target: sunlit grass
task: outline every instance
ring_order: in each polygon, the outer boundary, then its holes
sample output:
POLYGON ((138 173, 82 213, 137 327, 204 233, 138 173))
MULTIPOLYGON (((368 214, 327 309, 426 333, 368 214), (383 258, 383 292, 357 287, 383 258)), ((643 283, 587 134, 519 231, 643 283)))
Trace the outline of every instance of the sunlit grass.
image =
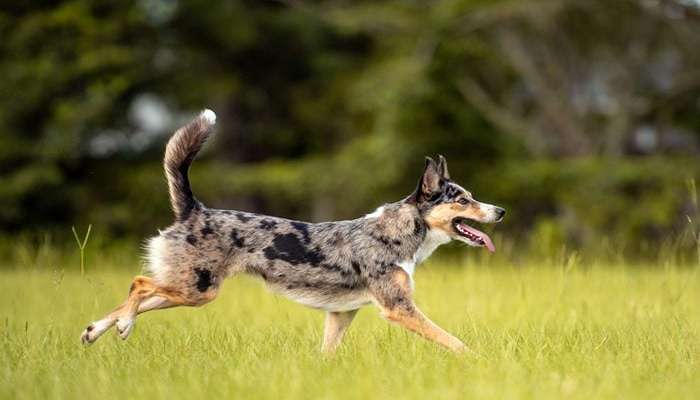
POLYGON ((382 320, 372 307, 361 311, 338 355, 325 360, 319 353, 323 315, 268 293, 258 281, 243 276, 227 281, 218 300, 202 308, 156 311, 139 317, 134 334, 124 343, 112 331, 91 347, 81 347, 78 336, 87 323, 104 314, 126 296, 131 276, 139 272, 135 265, 130 273, 111 265, 90 268, 83 279, 72 265, 68 273, 60 266, 17 268, 0 273, 0 398, 26 399, 53 398, 147 399, 250 398, 286 399, 331 398, 414 398, 418 399, 467 398, 656 398, 697 398, 700 388, 698 357, 700 350, 700 279, 697 268, 639 268, 615 265, 548 267, 529 265, 519 267, 471 265, 462 267, 433 262, 420 267, 416 276, 417 302, 432 319, 464 340, 480 357, 455 356, 382 320))

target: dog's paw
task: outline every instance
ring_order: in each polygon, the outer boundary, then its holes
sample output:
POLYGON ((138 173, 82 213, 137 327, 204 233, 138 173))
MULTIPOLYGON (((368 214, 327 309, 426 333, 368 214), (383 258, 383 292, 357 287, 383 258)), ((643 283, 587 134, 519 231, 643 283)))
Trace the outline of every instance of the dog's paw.
POLYGON ((87 345, 94 343, 100 336, 112 326, 112 322, 108 320, 101 320, 92 323, 84 329, 80 337, 82 344, 87 345))
POLYGON ((81 343, 84 345, 89 345, 93 343, 96 339, 97 338, 90 334, 94 331, 94 326, 95 325, 91 324, 85 328, 80 337, 81 343))
POLYGON ((124 317, 120 317, 116 323, 116 328, 119 336, 122 340, 126 340, 132 331, 135 324, 135 319, 131 318, 124 317))

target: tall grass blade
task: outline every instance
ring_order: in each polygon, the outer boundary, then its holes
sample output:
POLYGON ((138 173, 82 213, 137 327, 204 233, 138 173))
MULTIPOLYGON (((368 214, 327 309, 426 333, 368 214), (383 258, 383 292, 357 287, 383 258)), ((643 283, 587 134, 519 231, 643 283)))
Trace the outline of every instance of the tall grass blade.
POLYGON ((72 231, 78 247, 80 254, 80 266, 81 276, 85 276, 85 248, 89 239, 92 225, 89 223, 86 234, 83 240, 81 241, 74 226, 72 226, 72 231))

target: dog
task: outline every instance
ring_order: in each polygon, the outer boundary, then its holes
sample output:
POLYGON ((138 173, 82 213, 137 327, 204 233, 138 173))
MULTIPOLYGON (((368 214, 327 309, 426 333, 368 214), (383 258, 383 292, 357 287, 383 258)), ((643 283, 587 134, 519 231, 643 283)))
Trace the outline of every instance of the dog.
POLYGON ((102 319, 92 323, 82 332, 81 342, 91 344, 115 324, 119 337, 126 339, 133 330, 137 315, 148 311, 179 306, 201 306, 215 299, 224 279, 239 273, 248 273, 261 278, 270 289, 297 302, 326 312, 322 351, 329 353, 335 351, 359 308, 371 304, 377 306, 384 318, 456 352, 469 350, 460 340, 439 327, 425 316, 413 301, 413 277, 416 266, 425 260, 441 245, 453 240, 494 251, 494 246, 488 235, 468 225, 469 221, 488 223, 500 222, 506 213, 503 208, 479 202, 467 191, 451 180, 445 158, 440 156, 437 162, 428 157, 416 189, 402 200, 384 205, 366 216, 348 221, 309 223, 239 211, 209 209, 194 197, 188 177, 189 166, 206 140, 216 120, 215 112, 207 109, 192 121, 175 132, 166 146, 164 165, 175 222, 147 242, 146 275, 134 277, 126 301, 102 319))

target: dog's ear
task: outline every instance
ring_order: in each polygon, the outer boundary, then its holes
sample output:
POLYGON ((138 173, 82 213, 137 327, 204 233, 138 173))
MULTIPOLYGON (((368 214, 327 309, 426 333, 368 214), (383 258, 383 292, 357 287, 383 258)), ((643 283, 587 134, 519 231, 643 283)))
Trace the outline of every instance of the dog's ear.
POLYGON ((447 166, 447 162, 444 156, 440 155, 439 154, 438 167, 438 171, 441 177, 445 180, 450 180, 450 177, 449 172, 447 166))
POLYGON ((439 171, 438 166, 432 158, 426 156, 425 164, 425 168, 423 174, 421 178, 420 187, 420 192, 425 195, 429 196, 439 191, 440 189, 440 181, 441 179, 439 171))
POLYGON ((441 178, 438 170, 438 166, 432 158, 426 156, 424 171, 415 190, 407 199, 410 203, 420 203, 429 199, 440 190, 441 182, 441 178))

